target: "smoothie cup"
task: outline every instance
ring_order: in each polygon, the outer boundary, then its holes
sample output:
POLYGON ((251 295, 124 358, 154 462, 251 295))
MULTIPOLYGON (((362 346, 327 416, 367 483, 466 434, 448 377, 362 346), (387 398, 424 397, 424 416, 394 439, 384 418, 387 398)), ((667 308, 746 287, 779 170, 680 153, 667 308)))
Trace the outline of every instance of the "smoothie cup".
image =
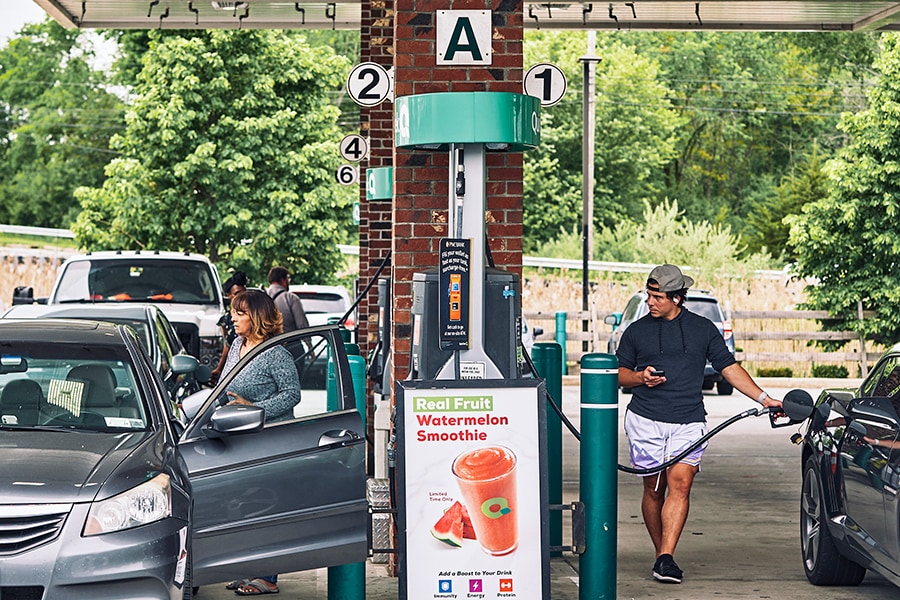
POLYGON ((502 446, 488 446, 462 453, 453 461, 452 471, 456 479, 478 540, 483 550, 489 554, 497 556, 508 554, 516 549, 518 541, 518 526, 516 480, 516 457, 512 451, 502 446))

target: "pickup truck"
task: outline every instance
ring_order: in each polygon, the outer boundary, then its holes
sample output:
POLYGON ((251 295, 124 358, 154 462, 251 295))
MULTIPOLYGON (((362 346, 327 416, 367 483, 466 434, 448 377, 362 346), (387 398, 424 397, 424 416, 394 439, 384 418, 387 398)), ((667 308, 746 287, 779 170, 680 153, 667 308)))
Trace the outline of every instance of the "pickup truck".
POLYGON ((224 346, 221 329, 216 323, 225 310, 219 276, 215 267, 206 257, 197 254, 155 251, 103 251, 70 256, 60 267, 49 298, 33 298, 30 288, 16 288, 12 304, 31 304, 68 305, 135 302, 158 305, 174 327, 186 350, 210 368, 216 365, 224 346))

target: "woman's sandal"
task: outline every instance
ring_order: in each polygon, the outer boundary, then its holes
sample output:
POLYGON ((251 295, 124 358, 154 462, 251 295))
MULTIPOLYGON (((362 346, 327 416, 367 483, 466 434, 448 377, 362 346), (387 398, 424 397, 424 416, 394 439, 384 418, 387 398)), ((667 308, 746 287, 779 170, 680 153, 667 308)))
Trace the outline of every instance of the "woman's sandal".
POLYGON ((238 580, 234 580, 230 582, 225 585, 225 589, 231 590, 235 590, 244 585, 250 582, 250 579, 242 579, 238 580))
POLYGON ((274 589, 269 587, 269 583, 259 578, 255 578, 246 582, 236 589, 235 592, 237 595, 244 596, 268 594, 274 594, 280 591, 277 586, 274 589))

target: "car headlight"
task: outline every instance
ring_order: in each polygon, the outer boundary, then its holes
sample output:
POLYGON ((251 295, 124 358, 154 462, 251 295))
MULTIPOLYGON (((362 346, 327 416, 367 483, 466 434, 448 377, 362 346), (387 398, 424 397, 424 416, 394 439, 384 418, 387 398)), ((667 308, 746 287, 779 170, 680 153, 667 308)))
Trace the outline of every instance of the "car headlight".
POLYGON ((93 503, 87 516, 83 536, 89 536, 103 534, 132 528, 158 521, 171 516, 171 489, 169 475, 159 474, 154 478, 111 498, 93 503))

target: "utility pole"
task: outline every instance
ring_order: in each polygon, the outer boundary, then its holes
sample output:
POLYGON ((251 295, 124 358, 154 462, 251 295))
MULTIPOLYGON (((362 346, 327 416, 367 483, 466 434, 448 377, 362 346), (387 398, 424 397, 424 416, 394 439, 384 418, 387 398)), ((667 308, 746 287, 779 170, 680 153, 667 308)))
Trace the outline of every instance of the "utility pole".
MULTIPOLYGON (((582 310, 586 313, 589 309, 589 272, 588 263, 593 257, 593 209, 595 118, 595 67, 600 58, 596 56, 596 31, 588 31, 586 55, 579 59, 583 66, 583 201, 582 228, 583 271, 582 282, 582 310)), ((582 332, 588 332, 588 321, 585 317, 582 321, 582 332)), ((582 342, 583 351, 588 351, 588 340, 582 342)))

